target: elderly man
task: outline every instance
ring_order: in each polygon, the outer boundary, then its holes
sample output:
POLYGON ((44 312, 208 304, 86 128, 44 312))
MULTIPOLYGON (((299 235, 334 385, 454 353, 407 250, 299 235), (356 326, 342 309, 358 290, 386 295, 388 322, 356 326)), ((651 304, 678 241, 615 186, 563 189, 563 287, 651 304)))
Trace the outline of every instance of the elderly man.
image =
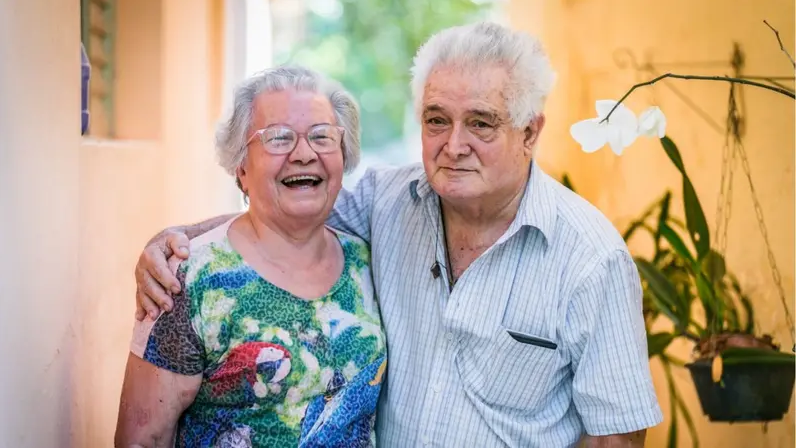
MULTIPOLYGON (((639 275, 623 240, 601 212, 545 174, 532 158, 545 121, 542 107, 553 83, 553 72, 538 40, 495 24, 483 23, 446 29, 430 38, 415 57, 412 85, 418 116, 422 123, 423 165, 368 172, 352 192, 341 192, 329 223, 371 242, 373 275, 387 334, 390 361, 376 428, 380 446, 461 446, 572 447, 586 434, 587 447, 643 447, 646 429, 662 421, 649 370, 639 275)), ((154 314, 171 303, 161 284, 176 292, 179 288, 165 261, 174 249, 179 257, 187 257, 187 241, 228 218, 220 217, 198 225, 168 229, 154 239, 141 256, 137 270, 139 304, 154 314)))

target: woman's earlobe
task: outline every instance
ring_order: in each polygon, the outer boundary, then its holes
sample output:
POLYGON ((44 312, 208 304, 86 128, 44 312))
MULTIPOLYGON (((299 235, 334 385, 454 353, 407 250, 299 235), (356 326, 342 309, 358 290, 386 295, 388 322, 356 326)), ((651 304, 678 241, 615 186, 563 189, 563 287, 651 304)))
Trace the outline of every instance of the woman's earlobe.
POLYGON ((248 188, 244 186, 244 185, 241 179, 246 176, 245 167, 241 166, 236 169, 235 182, 240 191, 244 193, 244 195, 248 195, 248 188))

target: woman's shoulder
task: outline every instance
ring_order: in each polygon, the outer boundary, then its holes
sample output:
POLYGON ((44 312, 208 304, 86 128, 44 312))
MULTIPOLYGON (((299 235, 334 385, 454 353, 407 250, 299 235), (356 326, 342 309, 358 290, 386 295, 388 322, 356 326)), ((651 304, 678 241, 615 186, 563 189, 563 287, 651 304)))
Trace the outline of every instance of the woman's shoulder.
POLYGON ((232 223, 237 217, 235 217, 224 223, 190 240, 190 250, 192 255, 196 251, 200 251, 207 250, 212 247, 224 244, 227 240, 228 229, 232 223))
POLYGON ((362 239, 354 235, 338 229, 331 227, 326 227, 330 230, 335 234, 340 242, 344 249, 351 248, 355 248, 363 253, 365 257, 369 259, 370 253, 370 249, 368 244, 362 239))
POLYGON ((371 261, 371 254, 369 245, 362 239, 356 236, 334 228, 329 227, 330 230, 335 233, 342 247, 344 256, 347 264, 355 268, 359 271, 370 269, 371 261))
POLYGON ((227 231, 231 221, 215 228, 189 241, 189 257, 181 263, 179 269, 185 271, 186 275, 186 280, 189 284, 201 270, 206 267, 211 271, 219 269, 227 270, 236 267, 242 263, 242 260, 232 248, 227 237, 227 231))

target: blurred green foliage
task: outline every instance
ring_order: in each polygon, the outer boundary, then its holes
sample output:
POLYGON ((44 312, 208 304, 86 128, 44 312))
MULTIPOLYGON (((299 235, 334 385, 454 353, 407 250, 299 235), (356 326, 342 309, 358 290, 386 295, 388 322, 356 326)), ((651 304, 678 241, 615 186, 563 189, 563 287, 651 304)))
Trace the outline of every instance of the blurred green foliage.
POLYGON ((325 0, 339 3, 336 12, 320 14, 309 7, 307 21, 307 34, 304 41, 295 48, 283 50, 274 54, 276 64, 290 62, 304 65, 320 71, 342 82, 357 98, 362 108, 363 150, 372 149, 401 137, 403 133, 411 100, 409 84, 412 59, 418 47, 435 32, 447 27, 483 19, 495 8, 490 0, 325 0))

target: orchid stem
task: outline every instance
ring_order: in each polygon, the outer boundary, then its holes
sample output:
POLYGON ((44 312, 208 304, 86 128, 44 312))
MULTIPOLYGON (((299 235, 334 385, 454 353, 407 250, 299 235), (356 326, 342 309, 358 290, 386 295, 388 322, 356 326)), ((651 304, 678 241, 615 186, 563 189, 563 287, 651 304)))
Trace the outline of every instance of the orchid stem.
POLYGON ((637 88, 652 85, 663 79, 669 78, 692 80, 726 81, 724 82, 744 84, 769 90, 782 94, 792 99, 796 99, 796 95, 792 92, 784 88, 756 82, 745 79, 721 76, 678 75, 680 74, 666 73, 649 81, 637 84, 631 87, 629 91, 616 103, 604 119, 600 120, 600 124, 606 122, 618 106, 637 88))
POLYGON ((768 26, 774 33, 779 45, 782 52, 786 55, 794 69, 796 69, 796 62, 791 56, 785 48, 783 44, 778 31, 765 20, 763 20, 764 24, 768 26))

